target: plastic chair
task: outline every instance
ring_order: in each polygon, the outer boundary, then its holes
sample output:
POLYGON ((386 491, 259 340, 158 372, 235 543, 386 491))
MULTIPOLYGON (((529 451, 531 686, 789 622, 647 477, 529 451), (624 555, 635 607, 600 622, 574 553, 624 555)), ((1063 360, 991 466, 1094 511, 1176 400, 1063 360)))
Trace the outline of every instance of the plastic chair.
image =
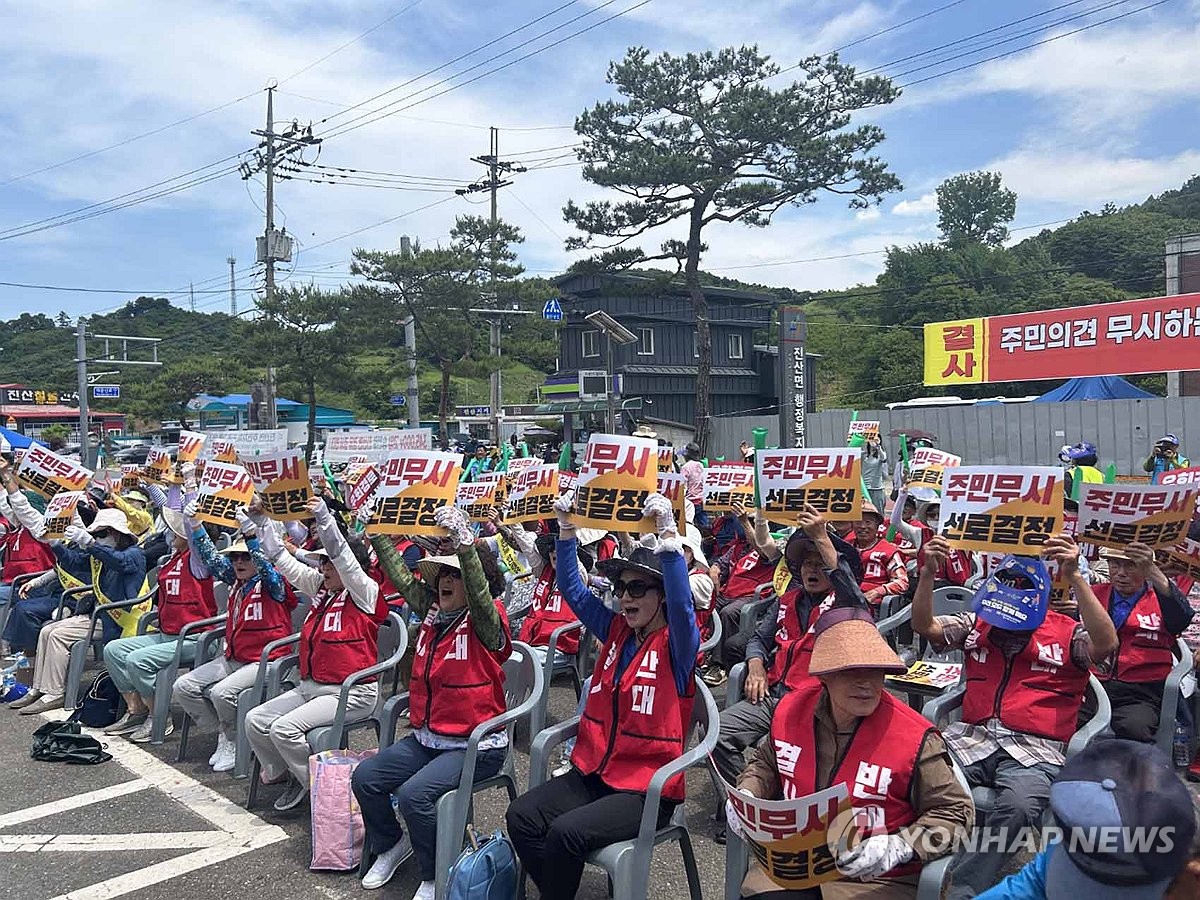
POLYGON ((718 646, 719 646, 723 636, 723 626, 720 616, 714 611, 710 619, 713 630, 711 635, 699 645, 698 652, 701 654, 706 654, 712 652, 718 646))
POLYGON ((776 599, 772 582, 757 587, 754 592, 755 599, 745 604, 739 612, 739 633, 753 630, 757 625, 758 620, 769 604, 776 599))
MULTIPOLYGON (((346 713, 350 688, 375 677, 378 686, 382 686, 383 675, 398 666, 407 647, 408 632, 406 624, 400 615, 393 611, 380 626, 377 642, 377 662, 372 666, 353 672, 342 682, 334 719, 330 724, 309 730, 305 735, 312 753, 348 747, 348 732, 371 725, 379 736, 381 732, 385 704, 382 690, 377 690, 376 701, 370 713, 360 719, 347 722, 346 713)), ((299 657, 294 654, 265 665, 260 662, 256 688, 261 677, 265 682, 261 703, 283 693, 283 683, 299 665, 299 657)), ((252 762, 249 775, 246 809, 252 809, 257 800, 261 768, 260 761, 249 752, 252 762)), ((248 743, 242 702, 239 695, 238 741, 248 743)), ((271 643, 282 646, 300 639, 298 634, 271 643)), ((264 648, 264 662, 273 647, 264 648)))
POLYGON ((1182 701, 1181 684, 1182 679, 1193 670, 1193 660, 1191 648, 1179 637, 1176 643, 1177 660, 1168 676, 1164 685, 1164 691, 1155 743, 1164 754, 1171 758, 1176 725, 1176 718, 1179 706, 1182 701))
MULTIPOLYGON (((704 737, 689 750, 656 771, 649 782, 637 839, 612 844, 593 852, 587 858, 587 863, 600 867, 607 873, 612 889, 613 900, 639 900, 646 896, 653 850, 659 844, 671 841, 679 842, 691 900, 702 900, 701 884, 690 836, 686 823, 686 803, 677 804, 667 825, 659 830, 657 826, 662 791, 669 778, 694 766, 705 764, 719 737, 719 712, 708 688, 698 676, 695 681, 696 695, 689 732, 699 729, 704 737)), ((533 744, 530 759, 530 789, 546 782, 551 750, 568 739, 577 736, 580 717, 576 716, 539 734, 533 744)))
POLYGON ((2 634, 5 628, 12 609, 19 600, 18 591, 25 583, 36 579, 52 570, 42 570, 44 571, 17 576, 11 583, 12 593, 10 600, 0 607, 0 634, 2 634))
POLYGON ((581 636, 581 650, 584 627, 581 622, 576 621, 552 630, 546 649, 546 655, 541 667, 543 681, 546 687, 530 715, 530 736, 536 736, 545 726, 548 708, 549 687, 554 676, 565 672, 570 674, 577 701, 581 697, 582 682, 579 670, 579 651, 571 658, 559 660, 557 646, 562 637, 573 632, 579 632, 581 636))

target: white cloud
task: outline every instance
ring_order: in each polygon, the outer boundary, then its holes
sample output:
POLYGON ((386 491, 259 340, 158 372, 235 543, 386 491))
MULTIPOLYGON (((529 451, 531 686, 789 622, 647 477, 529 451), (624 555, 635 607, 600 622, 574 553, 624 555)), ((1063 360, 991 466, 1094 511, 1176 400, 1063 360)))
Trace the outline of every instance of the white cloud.
POLYGON ((857 211, 855 215, 856 220, 861 221, 873 221, 879 219, 882 214, 877 206, 873 206, 857 211))
POLYGON ((1107 202, 1124 203, 1138 202, 1173 185, 1177 185, 1200 171, 1200 152, 1188 150, 1171 157, 1149 158, 1130 156, 1109 157, 1077 151, 1057 150, 1052 147, 1031 147, 1016 151, 986 164, 985 169, 1002 173, 1005 185, 1016 192, 1020 201, 1052 201, 1067 204, 1076 209, 1085 207, 1097 210, 1107 202))
POLYGON ((901 201, 891 208, 892 214, 900 216, 924 216, 937 209, 937 198, 935 193, 931 192, 923 195, 918 199, 901 201))

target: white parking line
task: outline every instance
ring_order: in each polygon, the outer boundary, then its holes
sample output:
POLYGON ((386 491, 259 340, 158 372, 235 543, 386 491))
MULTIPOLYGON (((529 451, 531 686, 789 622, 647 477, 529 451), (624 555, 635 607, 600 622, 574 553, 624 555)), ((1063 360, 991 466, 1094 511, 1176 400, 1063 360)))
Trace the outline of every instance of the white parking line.
POLYGON ((219 830, 200 831, 117 834, 30 834, 0 835, 0 853, 53 852, 97 852, 163 850, 181 850, 214 846, 229 841, 229 836, 219 830))
POLYGON ((0 828, 7 828, 40 818, 52 816, 84 806, 109 800, 147 789, 152 786, 142 778, 125 782, 63 799, 46 803, 9 813, 0 816, 0 828))

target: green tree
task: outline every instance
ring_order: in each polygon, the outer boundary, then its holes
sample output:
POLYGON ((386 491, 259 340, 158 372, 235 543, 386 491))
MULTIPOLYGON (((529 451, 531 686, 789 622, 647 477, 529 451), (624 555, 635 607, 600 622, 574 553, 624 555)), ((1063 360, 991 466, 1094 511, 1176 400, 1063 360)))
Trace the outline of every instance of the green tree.
POLYGON ((603 268, 627 267, 646 260, 672 260, 682 270, 696 320, 698 352, 695 440, 705 449, 709 435, 712 352, 708 308, 699 273, 705 228, 716 221, 764 228, 782 206, 812 204, 822 192, 848 196, 851 207, 865 207, 901 184, 873 152, 885 135, 874 125, 849 126, 854 112, 893 101, 899 92, 885 76, 862 77, 834 56, 809 58, 798 64, 804 79, 776 91, 765 84, 781 70, 754 47, 730 48, 714 53, 652 56, 639 46, 609 68, 607 79, 625 100, 600 102, 577 118, 574 129, 584 142, 578 153, 586 181, 619 192, 630 199, 566 204, 563 216, 585 234, 567 241, 568 249, 592 248, 601 252, 590 264, 603 268), (686 238, 666 240, 654 255, 626 244, 651 230, 678 221, 687 222, 686 238))
POLYGON ((70 435, 70 429, 64 424, 56 423, 48 426, 42 430, 39 437, 51 450, 58 451, 64 448, 70 435))
POLYGON ((939 226, 944 242, 953 247, 974 244, 1000 246, 1009 236, 1008 225, 1016 215, 1017 196, 1014 192, 1003 187, 1000 173, 977 171, 955 176, 944 181, 936 190, 939 218, 939 226))
POLYGON ((243 364, 208 356, 194 356, 174 360, 164 365, 149 381, 132 384, 125 390, 123 404, 130 415, 144 423, 158 423, 165 420, 178 419, 184 428, 191 428, 191 411, 188 407, 189 401, 201 394, 224 394, 243 384, 248 371, 243 364))
POLYGON ((58 328, 68 328, 72 327, 72 321, 69 315, 64 310, 60 310, 55 320, 58 328))

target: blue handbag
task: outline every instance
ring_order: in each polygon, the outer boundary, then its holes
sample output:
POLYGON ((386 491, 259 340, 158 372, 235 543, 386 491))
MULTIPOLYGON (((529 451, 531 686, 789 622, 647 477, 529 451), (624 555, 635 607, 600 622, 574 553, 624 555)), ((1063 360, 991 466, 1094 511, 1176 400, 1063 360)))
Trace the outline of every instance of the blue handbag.
POLYGON ((480 841, 472 828, 468 827, 467 833, 470 844, 462 853, 450 870, 446 894, 447 900, 514 900, 517 894, 519 867, 514 847, 500 829, 480 841))

